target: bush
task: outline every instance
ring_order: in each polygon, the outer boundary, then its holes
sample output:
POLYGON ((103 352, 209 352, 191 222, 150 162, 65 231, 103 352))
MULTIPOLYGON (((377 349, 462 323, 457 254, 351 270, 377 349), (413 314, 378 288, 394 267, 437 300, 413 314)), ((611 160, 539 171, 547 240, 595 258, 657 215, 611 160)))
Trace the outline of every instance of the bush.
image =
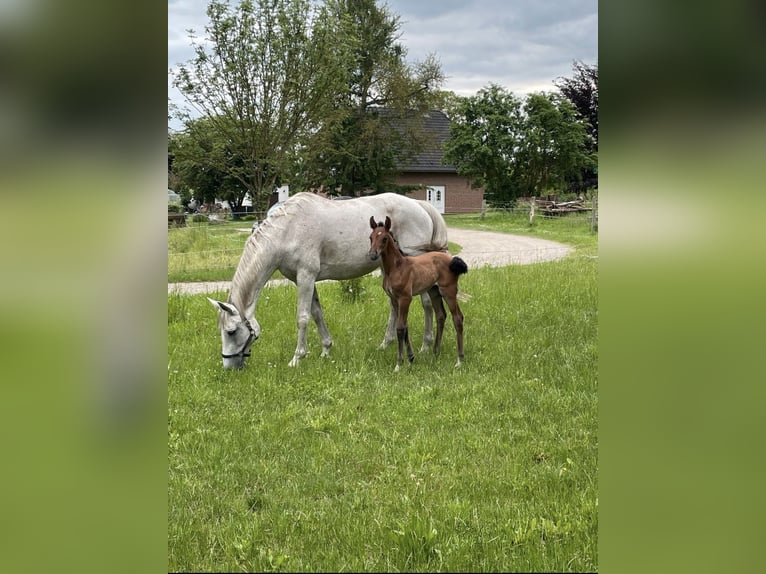
POLYGON ((354 278, 356 279, 342 280, 338 281, 342 300, 349 302, 355 302, 358 298, 365 290, 362 284, 362 278, 354 278))
POLYGON ((199 223, 208 222, 209 220, 208 216, 203 214, 197 214, 191 215, 191 221, 194 223, 199 223))
POLYGON ((177 203, 168 203, 168 213, 183 213, 183 207, 181 204, 177 203))

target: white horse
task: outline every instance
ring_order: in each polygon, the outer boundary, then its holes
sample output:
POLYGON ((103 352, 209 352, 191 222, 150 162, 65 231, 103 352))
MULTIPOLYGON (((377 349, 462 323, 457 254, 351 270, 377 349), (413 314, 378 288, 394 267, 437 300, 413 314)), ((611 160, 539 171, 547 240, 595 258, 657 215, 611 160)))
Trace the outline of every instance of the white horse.
MULTIPOLYGON (((360 277, 379 267, 380 263, 368 257, 369 219, 371 215, 380 220, 389 217, 397 222, 397 240, 402 250, 408 255, 447 250, 447 229, 444 220, 435 208, 427 202, 389 193, 340 201, 332 201, 311 193, 298 193, 287 200, 250 235, 233 278, 227 303, 207 298, 218 309, 218 325, 221 331, 223 368, 242 368, 253 343, 260 336, 260 327, 254 313, 262 289, 277 269, 298 287, 297 310, 298 340, 294 355, 288 366, 295 366, 306 354, 306 331, 310 316, 315 321, 322 341, 322 356, 327 356, 333 342, 325 322, 315 283, 327 279, 339 280, 360 277)), ((425 318, 423 349, 428 349, 433 339, 433 308, 429 297, 425 294, 421 296, 425 318)), ((395 339, 396 309, 391 305, 387 329, 380 347, 384 348, 395 339)))

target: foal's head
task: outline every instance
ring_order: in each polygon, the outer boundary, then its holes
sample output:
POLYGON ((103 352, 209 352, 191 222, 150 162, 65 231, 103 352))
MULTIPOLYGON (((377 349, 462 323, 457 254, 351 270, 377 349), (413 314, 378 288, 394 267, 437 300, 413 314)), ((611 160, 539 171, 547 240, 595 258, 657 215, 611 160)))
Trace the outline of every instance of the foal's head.
POLYGON ((372 261, 376 261, 385 251, 390 241, 395 244, 395 241, 390 232, 391 226, 391 222, 390 217, 386 216, 385 223, 380 222, 376 222, 372 215, 370 218, 370 226, 372 229, 370 236, 370 248, 368 255, 372 261))

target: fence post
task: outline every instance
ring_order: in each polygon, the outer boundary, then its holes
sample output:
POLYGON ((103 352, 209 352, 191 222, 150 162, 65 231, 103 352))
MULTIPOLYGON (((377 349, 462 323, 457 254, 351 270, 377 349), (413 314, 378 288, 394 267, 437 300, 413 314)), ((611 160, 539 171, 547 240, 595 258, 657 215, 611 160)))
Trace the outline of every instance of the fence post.
POLYGON ((591 196, 591 201, 592 205, 591 207, 592 211, 591 216, 591 233, 594 233, 597 218, 596 216, 597 202, 596 200, 597 194, 594 189, 591 196))
POLYGON ((534 221, 535 213, 535 198, 534 195, 531 199, 530 203, 529 222, 529 226, 533 225, 534 221))
POLYGON ((483 199, 482 202, 481 210, 480 215, 480 219, 484 219, 485 218, 486 208, 486 199, 483 199))

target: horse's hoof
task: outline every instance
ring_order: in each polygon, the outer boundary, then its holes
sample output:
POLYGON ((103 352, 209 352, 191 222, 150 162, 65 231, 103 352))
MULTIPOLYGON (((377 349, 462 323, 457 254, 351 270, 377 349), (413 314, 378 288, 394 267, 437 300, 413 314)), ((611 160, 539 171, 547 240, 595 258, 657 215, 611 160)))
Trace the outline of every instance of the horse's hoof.
POLYGON ((394 372, 399 372, 400 368, 399 364, 398 366, 397 364, 394 370, 394 372))

